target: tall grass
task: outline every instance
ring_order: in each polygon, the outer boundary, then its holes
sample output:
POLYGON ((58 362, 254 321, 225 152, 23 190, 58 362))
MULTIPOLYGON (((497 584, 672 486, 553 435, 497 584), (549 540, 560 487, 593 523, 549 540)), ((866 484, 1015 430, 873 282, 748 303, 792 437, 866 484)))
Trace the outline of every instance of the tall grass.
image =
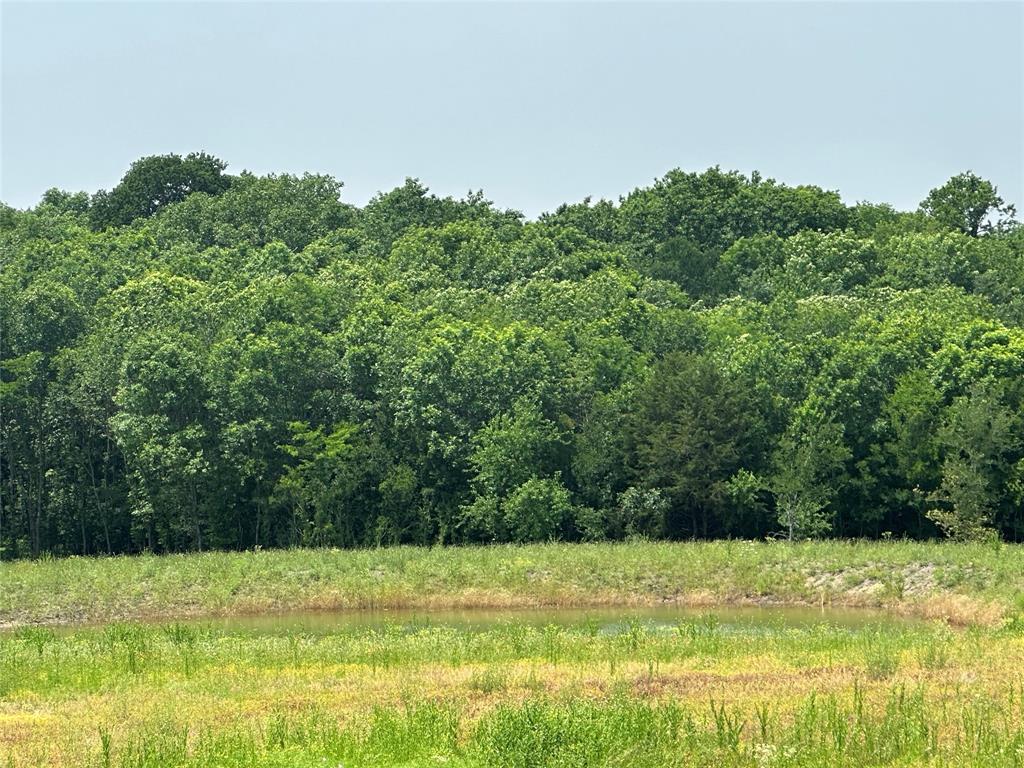
POLYGON ((809 696, 792 712, 779 712, 766 705, 752 710, 711 701, 699 706, 616 697, 602 702, 561 699, 542 699, 498 705, 474 721, 449 705, 426 704, 404 709, 377 709, 361 723, 346 726, 320 712, 301 715, 278 713, 256 725, 218 732, 155 729, 111 746, 109 736, 97 746, 94 765, 151 768, 274 766, 347 766, 501 766, 505 768, 594 768, 600 766, 662 767, 669 766, 827 768, 924 765, 1005 767, 1021 765, 1024 748, 1019 689, 1013 687, 999 699, 951 710, 930 701, 925 689, 900 687, 891 688, 877 707, 868 707, 858 688, 848 696, 809 696))
POLYGON ((643 765, 648 764, 801 765, 851 765, 872 755, 920 756, 926 742, 941 759, 957 757, 960 742, 983 743, 977 754, 993 754, 1018 740, 1019 691, 1004 692, 1008 681, 1017 680, 1024 641, 1018 628, 958 630, 925 622, 855 625, 728 622, 709 614, 660 625, 627 616, 615 624, 531 625, 506 622, 487 627, 432 626, 419 622, 314 634, 261 634, 203 625, 122 623, 70 630, 28 628, 0 634, 0 732, 21 722, 19 736, 7 742, 16 765, 236 765, 346 765, 434 764, 435 756, 457 765, 526 765, 543 754, 550 765, 643 765), (830 763, 813 763, 837 748, 841 757, 830 763))
POLYGON ((687 543, 557 544, 452 548, 396 548, 353 550, 294 550, 100 558, 74 558, 0 563, 0 624, 12 624, 225 614, 299 609, 627 604, 752 602, 771 601, 895 606, 932 615, 955 614, 966 621, 1019 611, 1014 606, 1024 592, 1024 548, 1016 545, 975 545, 944 543, 823 541, 803 543, 720 541, 687 543))
POLYGON ((213 675, 350 674, 362 669, 375 674, 440 663, 450 669, 488 667, 475 683, 480 689, 496 686, 494 668, 520 663, 602 669, 606 676, 629 662, 649 667, 661 665, 726 674, 757 663, 760 671, 826 670, 841 664, 876 679, 890 679, 901 666, 937 671, 951 664, 984 664, 988 655, 1003 653, 1003 638, 1011 638, 1015 648, 1020 635, 1015 628, 955 632, 940 624, 894 622, 853 627, 822 622, 796 626, 748 621, 725 624, 711 614, 670 624, 651 624, 633 616, 597 629, 591 624, 533 626, 509 620, 474 628, 395 623, 376 628, 340 627, 325 633, 258 634, 242 630, 176 622, 168 625, 116 622, 103 627, 56 631, 33 627, 0 634, 0 695, 13 690, 43 695, 98 692, 112 685, 155 685, 213 675))

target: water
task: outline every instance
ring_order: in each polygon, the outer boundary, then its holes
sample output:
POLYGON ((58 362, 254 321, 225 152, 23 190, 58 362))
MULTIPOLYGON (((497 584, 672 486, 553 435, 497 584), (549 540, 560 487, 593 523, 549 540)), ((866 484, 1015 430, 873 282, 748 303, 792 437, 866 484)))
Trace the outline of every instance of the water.
POLYGON ((716 607, 694 608, 667 605, 652 607, 620 607, 432 610, 417 609, 381 610, 307 611, 185 619, 178 622, 210 628, 222 633, 243 634, 292 634, 323 635, 344 632, 396 629, 409 632, 432 627, 451 627, 465 632, 481 631, 510 625, 576 627, 586 627, 595 633, 612 634, 640 624, 651 630, 671 630, 686 622, 705 623, 724 633, 760 633, 825 625, 852 631, 882 624, 911 624, 917 621, 878 610, 842 608, 779 607, 716 607))

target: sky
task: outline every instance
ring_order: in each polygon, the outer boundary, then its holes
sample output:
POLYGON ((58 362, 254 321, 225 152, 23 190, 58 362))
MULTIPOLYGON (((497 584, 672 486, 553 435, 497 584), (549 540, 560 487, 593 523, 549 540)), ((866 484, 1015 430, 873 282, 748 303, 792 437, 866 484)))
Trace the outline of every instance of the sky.
POLYGON ((845 201, 869 200, 911 209, 947 178, 968 168, 994 182, 1008 202, 1024 203, 1024 2, 689 2, 515 3, 77 2, 0 2, 0 200, 19 208, 33 206, 48 187, 93 191, 114 186, 134 159, 153 154, 206 150, 229 163, 228 172, 327 173, 345 182, 341 199, 358 205, 414 176, 439 194, 459 196, 481 187, 488 199, 532 216, 587 196, 615 199, 675 168, 702 170, 713 165, 841 191, 845 201))

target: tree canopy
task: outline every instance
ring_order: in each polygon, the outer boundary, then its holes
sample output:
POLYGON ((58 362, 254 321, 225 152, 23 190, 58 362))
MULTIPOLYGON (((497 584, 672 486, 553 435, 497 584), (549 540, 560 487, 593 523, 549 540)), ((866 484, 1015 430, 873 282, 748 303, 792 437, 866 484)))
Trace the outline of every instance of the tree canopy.
POLYGON ((135 162, 117 185, 109 193, 101 190, 93 196, 89 210, 91 221, 98 230, 109 226, 129 224, 137 218, 150 217, 166 205, 182 201, 195 191, 215 195, 222 193, 230 186, 230 179, 223 174, 227 164, 205 153, 193 153, 183 158, 174 154, 146 157, 135 162))
POLYGON ((326 175, 228 175, 226 163, 204 153, 141 158, 112 191, 89 194, 51 189, 32 210, 0 209, 0 557, 276 546, 743 536, 1024 537, 1024 232, 992 183, 967 172, 934 189, 914 213, 875 203, 845 204, 837 192, 713 168, 703 172, 674 171, 618 200, 570 202, 532 222, 472 191, 461 199, 437 196, 415 178, 359 207, 341 202, 342 183, 326 175))

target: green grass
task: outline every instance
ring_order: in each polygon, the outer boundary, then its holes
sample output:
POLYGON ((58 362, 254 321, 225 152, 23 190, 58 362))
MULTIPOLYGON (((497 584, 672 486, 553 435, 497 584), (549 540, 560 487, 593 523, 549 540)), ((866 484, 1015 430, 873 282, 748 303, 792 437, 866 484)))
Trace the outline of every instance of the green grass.
POLYGON ((103 766, 286 766, 320 768, 325 765, 353 768, 389 765, 530 768, 550 766, 559 768, 701 766, 852 768, 877 765, 1020 766, 1024 749, 1024 734, 1019 727, 1019 694, 1007 695, 1000 701, 937 717, 923 690, 893 689, 875 713, 870 712, 856 691, 847 700, 837 697, 809 697, 789 719, 780 719, 771 707, 744 709, 709 702, 705 707, 643 702, 622 697, 599 703, 564 700, 536 701, 498 707, 468 726, 458 712, 446 706, 426 705, 403 710, 377 709, 358 727, 343 729, 330 717, 277 715, 257 727, 216 734, 163 733, 139 734, 123 749, 117 762, 101 753, 95 764, 103 766))
POLYGON ((802 543, 712 542, 335 551, 317 550, 4 563, 0 570, 0 713, 0 768, 59 766, 146 768, 271 766, 309 768, 541 766, 713 766, 718 767, 1017 766, 1024 764, 1022 549, 1014 546, 840 542, 802 543), (415 617, 321 622, 313 616, 266 624, 216 616, 313 607, 417 607, 415 617), (910 616, 752 613, 721 607, 741 603, 882 606, 910 616), (428 609, 463 607, 555 606, 555 613, 476 612, 466 622, 428 609), (651 608, 668 603, 707 605, 689 612, 651 608), (591 605, 579 615, 566 608, 591 605))
POLYGON ((520 624, 511 619, 486 626, 462 627, 399 623, 373 628, 340 626, 330 632, 269 634, 200 623, 121 623, 79 628, 26 627, 0 634, 0 756, 17 768, 51 765, 137 766, 462 766, 721 765, 725 766, 1018 765, 1024 755, 1019 659, 1024 648, 1024 633, 1017 627, 954 629, 933 621, 834 625, 826 617, 813 624, 721 619, 711 614, 655 624, 627 615, 614 624, 582 621, 562 626, 520 624))
POLYGON ((137 618, 217 615, 310 609, 552 606, 680 603, 684 604, 793 603, 881 606, 966 622, 997 620, 1016 611, 1024 594, 1024 548, 1016 545, 963 545, 948 543, 876 542, 815 542, 792 545, 779 542, 724 541, 696 543, 563 544, 453 548, 399 548, 355 550, 298 550, 26 561, 0 564, 0 625, 102 621, 137 618))
MULTIPOLYGON (((512 666, 535 662, 613 671, 617 665, 638 663, 653 675, 662 665, 682 664, 689 670, 726 674, 753 658, 763 657, 764 671, 853 670, 866 677, 889 678, 903 664, 940 669, 949 665, 982 664, 993 647, 973 644, 941 625, 890 623, 848 627, 827 621, 797 627, 771 621, 742 621, 722 626, 711 616, 682 618, 671 624, 652 624, 633 617, 598 628, 591 622, 562 626, 528 626, 510 619, 482 629, 395 623, 372 629, 340 627, 332 632, 266 634, 194 624, 158 624, 116 623, 94 628, 58 631, 34 626, 0 634, 0 694, 41 697, 101 693, 112 686, 163 685, 187 680, 200 687, 226 669, 242 669, 251 674, 276 673, 286 669, 290 675, 311 678, 326 669, 372 674, 440 664, 472 671, 466 686, 484 693, 507 690, 512 666), (945 654, 936 661, 936 648, 945 654)), ((985 630, 985 638, 1017 637, 1016 630, 985 630)))

